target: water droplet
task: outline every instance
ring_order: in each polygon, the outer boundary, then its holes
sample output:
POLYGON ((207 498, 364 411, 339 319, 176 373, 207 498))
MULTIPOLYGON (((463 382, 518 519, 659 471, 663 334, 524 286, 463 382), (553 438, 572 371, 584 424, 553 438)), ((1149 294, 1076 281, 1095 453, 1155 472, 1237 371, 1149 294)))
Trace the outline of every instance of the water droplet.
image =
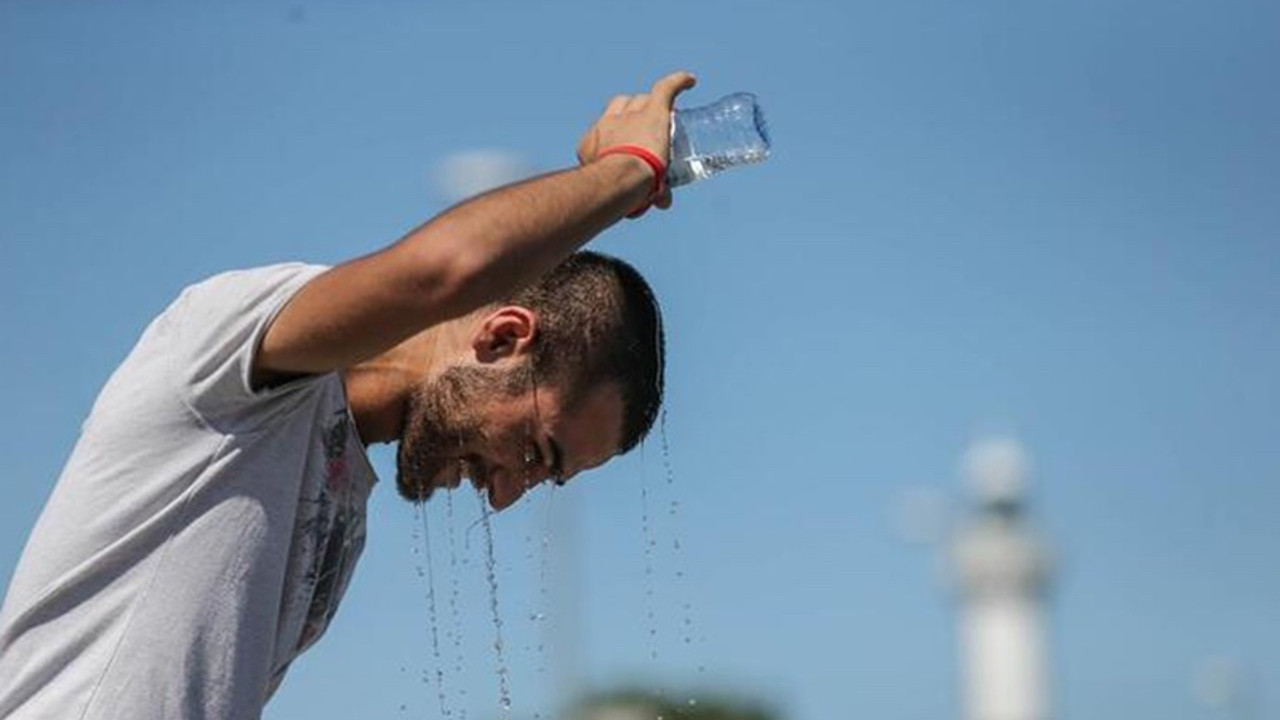
POLYGON ((689 707, 693 707, 697 705, 697 700, 694 698, 689 698, 688 703, 689 707))
POLYGON ((489 508, 482 490, 477 489, 477 498, 479 503, 486 551, 485 562, 486 577, 490 593, 490 607, 495 635, 493 646, 496 658, 499 689, 499 704, 505 710, 510 710, 511 705, 508 672, 504 655, 504 645, 502 632, 503 624, 499 608, 496 553, 494 547, 494 537, 489 508))
MULTIPOLYGON (((440 651, 438 612, 436 598, 428 516, 426 509, 419 504, 415 511, 420 521, 421 534, 415 531, 415 536, 422 542, 422 552, 425 562, 417 567, 418 577, 425 577, 427 586, 427 601, 430 627, 429 632, 432 652, 435 663, 435 678, 437 690, 437 697, 442 715, 449 716, 450 712, 444 690, 444 674, 441 649, 440 651)), ((430 685, 430 673, 424 669, 419 681, 425 685, 430 685)))

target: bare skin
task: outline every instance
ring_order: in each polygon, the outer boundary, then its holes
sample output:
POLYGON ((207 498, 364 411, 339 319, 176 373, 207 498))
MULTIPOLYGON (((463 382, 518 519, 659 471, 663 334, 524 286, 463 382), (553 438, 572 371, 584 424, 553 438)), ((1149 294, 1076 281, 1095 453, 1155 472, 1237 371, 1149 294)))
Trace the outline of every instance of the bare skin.
POLYGON ((487 494, 494 510, 506 509, 537 484, 550 480, 562 483, 611 459, 621 442, 622 400, 612 384, 594 388, 571 409, 563 404, 564 389, 555 383, 529 381, 512 392, 493 390, 442 400, 436 386, 444 375, 474 369, 510 374, 527 364, 537 330, 537 314, 523 307, 507 306, 486 309, 427 330, 399 346, 342 374, 359 432, 366 443, 400 441, 397 488, 406 499, 423 500, 437 489, 457 487, 465 477, 487 494), (426 395, 428 405, 415 404, 426 395))
POLYGON ((604 230, 647 203, 664 210, 672 205, 669 192, 652 198, 653 171, 642 159, 623 154, 598 155, 605 148, 625 144, 642 146, 661 158, 669 157, 669 118, 676 96, 696 82, 691 74, 679 71, 658 80, 647 94, 614 97, 578 143, 579 166, 494 190, 442 213, 383 250, 332 268, 304 286, 271 324, 257 353, 252 380, 260 387, 297 375, 341 371, 361 437, 366 443, 403 441, 419 397, 427 408, 440 406, 433 424, 451 427, 463 441, 439 458, 422 456, 400 472, 436 466, 439 459, 457 460, 450 471, 419 472, 405 482, 426 496, 433 488, 455 486, 466 473, 498 510, 511 504, 529 487, 549 478, 563 478, 600 464, 616 454, 621 438, 622 405, 615 387, 594 388, 577 408, 562 407, 563 386, 535 382, 523 394, 502 393, 471 397, 467 408, 450 408, 442 399, 457 368, 483 368, 509 373, 528 366, 538 327, 538 314, 524 307, 493 307, 496 300, 537 279, 604 230))

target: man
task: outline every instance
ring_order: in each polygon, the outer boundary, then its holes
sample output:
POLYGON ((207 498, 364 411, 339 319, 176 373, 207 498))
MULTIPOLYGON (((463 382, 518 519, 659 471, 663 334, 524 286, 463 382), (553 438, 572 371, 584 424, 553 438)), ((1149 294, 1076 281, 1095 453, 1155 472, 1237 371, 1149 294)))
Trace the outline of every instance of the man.
POLYGON ((636 445, 650 429, 662 395, 662 337, 657 305, 640 275, 617 260, 575 250, 621 218, 672 203, 662 181, 673 99, 695 81, 683 71, 660 79, 648 94, 615 97, 578 145, 580 166, 500 189, 450 209, 383 251, 331 268, 287 264, 221 275, 189 288, 152 323, 100 395, 13 577, 0 618, 0 718, 106 718, 257 718, 293 659, 324 633, 363 545, 365 501, 376 479, 363 450, 368 443, 399 441, 396 488, 415 502, 469 479, 498 511, 544 480, 563 482, 636 445))

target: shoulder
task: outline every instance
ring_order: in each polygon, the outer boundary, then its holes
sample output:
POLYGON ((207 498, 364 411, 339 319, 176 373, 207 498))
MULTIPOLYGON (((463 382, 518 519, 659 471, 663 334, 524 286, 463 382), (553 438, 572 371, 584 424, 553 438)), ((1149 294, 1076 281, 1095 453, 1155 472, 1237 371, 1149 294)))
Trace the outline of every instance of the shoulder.
POLYGON ((183 290, 182 295, 217 296, 225 303, 229 303, 242 296, 250 298, 290 288, 297 289, 311 279, 328 270, 329 266, 300 262, 290 262, 225 271, 191 284, 183 290))
POLYGON ((207 420, 242 413, 279 393, 262 394, 251 379, 254 362, 264 334, 285 305, 312 279, 328 270, 327 266, 302 263, 286 263, 224 272, 188 286, 172 309, 168 324, 173 329, 167 347, 176 362, 180 380, 187 390, 192 407, 207 420))

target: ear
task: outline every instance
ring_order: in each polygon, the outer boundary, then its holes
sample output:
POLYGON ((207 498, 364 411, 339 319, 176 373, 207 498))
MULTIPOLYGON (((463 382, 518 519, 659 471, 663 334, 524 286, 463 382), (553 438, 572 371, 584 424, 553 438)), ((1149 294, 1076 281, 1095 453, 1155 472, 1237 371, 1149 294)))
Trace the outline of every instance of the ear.
POLYGON ((519 306, 503 306, 483 316, 472 339, 472 348, 478 361, 482 363, 490 363, 509 358, 519 357, 532 351, 532 346, 536 338, 539 318, 535 311, 519 306))

